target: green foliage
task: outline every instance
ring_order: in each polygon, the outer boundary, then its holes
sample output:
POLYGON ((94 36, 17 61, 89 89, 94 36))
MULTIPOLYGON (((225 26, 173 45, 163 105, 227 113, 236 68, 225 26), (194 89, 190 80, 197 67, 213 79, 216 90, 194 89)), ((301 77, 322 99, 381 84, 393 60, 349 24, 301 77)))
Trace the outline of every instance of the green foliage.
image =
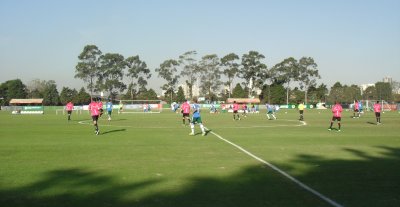
POLYGON ((182 54, 184 55, 179 56, 179 66, 180 64, 182 70, 181 71, 180 76, 184 78, 185 77, 187 77, 185 81, 189 88, 189 97, 193 99, 193 86, 194 84, 197 80, 197 76, 200 71, 198 70, 198 66, 196 58, 197 52, 195 51, 189 51, 182 54))
POLYGON ((162 86, 162 89, 168 91, 171 95, 170 100, 172 99, 172 95, 178 82, 179 76, 177 73, 177 67, 179 66, 179 62, 175 60, 171 59, 169 59, 160 64, 160 65, 161 66, 154 71, 158 72, 158 77, 160 77, 166 80, 168 82, 162 86))
POLYGON ((266 57, 256 51, 251 51, 247 54, 243 54, 242 59, 242 66, 240 70, 239 69, 240 77, 243 78, 246 82, 246 86, 250 86, 248 93, 248 97, 253 96, 254 94, 254 88, 257 87, 262 87, 263 84, 267 76, 267 67, 264 63, 260 62, 266 57), (252 83, 251 85, 249 84, 252 83))
POLYGON ((201 73, 201 90, 204 95, 205 93, 207 100, 211 100, 214 93, 217 92, 222 84, 221 77, 222 72, 220 70, 219 66, 220 64, 219 59, 217 55, 213 54, 214 55, 209 55, 203 56, 201 62, 200 60, 199 69, 201 73))
POLYGON ((101 63, 100 70, 98 76, 98 80, 97 85, 99 89, 103 89, 107 91, 112 99, 116 99, 115 98, 117 91, 121 92, 126 89, 126 85, 123 81, 124 71, 126 64, 122 55, 115 53, 107 53, 100 57, 100 65, 101 63))
POLYGON ((91 95, 88 93, 86 91, 84 87, 82 87, 79 91, 77 95, 74 100, 74 104, 77 105, 82 105, 89 104, 91 100, 91 95))
POLYGON ((179 87, 178 88, 178 93, 177 91, 176 101, 179 103, 181 103, 185 101, 186 99, 185 97, 183 88, 181 86, 179 87))
POLYGON ((232 85, 233 81, 238 74, 239 70, 239 63, 235 62, 238 60, 239 60, 239 56, 234 53, 231 53, 220 59, 222 60, 220 60, 223 73, 227 78, 228 80, 225 82, 228 87, 229 85, 228 98, 232 92, 232 85))
POLYGON ((47 81, 43 92, 43 104, 46 105, 50 106, 51 105, 59 105, 60 103, 60 99, 59 95, 55 81, 51 80, 49 81, 47 81))
POLYGON ((8 104, 11 99, 18 98, 26 98, 27 94, 26 89, 26 87, 19 78, 14 80, 9 80, 4 83, 3 82, 0 86, 0 98, 4 98, 2 100, 2 104, 8 105, 8 104))
POLYGON ((238 82, 232 92, 232 98, 246 98, 247 96, 247 95, 245 91, 239 83, 238 82))
POLYGON ((64 105, 68 103, 69 101, 73 101, 71 102, 75 103, 76 96, 78 95, 78 91, 77 93, 76 89, 71 89, 67 87, 63 87, 60 94, 60 101, 62 105, 64 105))
POLYGON ((384 100, 390 102, 394 99, 393 98, 392 88, 390 84, 391 83, 383 82, 377 82, 375 85, 377 96, 378 99, 380 100, 384 100))
POLYGON ((78 57, 79 61, 75 68, 75 78, 78 78, 83 80, 83 81, 87 83, 87 87, 88 87, 90 91, 90 95, 92 96, 94 91, 99 89, 99 86, 97 86, 96 82, 98 82, 98 78, 100 70, 100 64, 99 66, 100 57, 102 53, 98 48, 96 45, 86 45, 81 53, 78 57))

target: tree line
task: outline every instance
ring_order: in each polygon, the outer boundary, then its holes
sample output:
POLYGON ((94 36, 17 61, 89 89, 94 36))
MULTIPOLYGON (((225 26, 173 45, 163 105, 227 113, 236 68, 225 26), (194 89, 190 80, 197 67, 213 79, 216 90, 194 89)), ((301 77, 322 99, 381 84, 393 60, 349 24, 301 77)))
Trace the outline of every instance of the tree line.
MULTIPOLYGON (((194 85, 200 89, 200 95, 211 101, 225 101, 228 97, 239 98, 258 97, 264 102, 279 104, 296 103, 300 101, 312 104, 319 102, 326 102, 331 103, 337 100, 346 103, 350 103, 355 99, 368 99, 372 100, 383 99, 389 101, 400 101, 400 97, 393 93, 393 89, 398 89, 400 85, 396 82, 391 84, 379 82, 363 91, 356 85, 343 85, 339 82, 335 83, 329 90, 324 83, 317 85, 316 81, 321 78, 318 71, 318 66, 312 57, 303 57, 298 60, 292 57, 287 58, 269 68, 263 61, 265 56, 256 51, 250 51, 240 57, 234 53, 230 53, 220 58, 215 54, 209 54, 197 59, 197 51, 188 51, 176 58, 163 61, 153 72, 165 82, 161 87, 165 92, 160 99, 169 102, 181 102, 187 98, 191 99, 196 98, 193 94, 194 85), (183 88, 177 85, 183 82, 189 87, 189 97, 185 97, 183 88)), ((88 104, 92 96, 98 96, 100 92, 107 92, 106 96, 112 99, 125 99, 154 100, 159 98, 153 88, 147 88, 148 80, 153 76, 145 61, 141 60, 138 55, 125 58, 122 54, 114 53, 104 53, 95 45, 86 45, 78 57, 78 62, 75 68, 75 78, 81 79, 86 85, 88 92, 82 87, 79 91, 64 86, 59 94, 54 80, 33 80, 25 86, 20 79, 6 81, 0 85, 0 100, 2 105, 7 105, 11 98, 44 98, 44 105, 59 105, 71 101, 77 104, 88 104)))

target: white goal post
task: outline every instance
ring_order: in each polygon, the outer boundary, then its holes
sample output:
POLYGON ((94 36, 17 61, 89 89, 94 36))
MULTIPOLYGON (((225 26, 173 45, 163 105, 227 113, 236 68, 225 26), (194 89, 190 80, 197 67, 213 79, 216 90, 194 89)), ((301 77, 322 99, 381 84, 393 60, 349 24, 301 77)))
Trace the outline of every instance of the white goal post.
POLYGON ((118 113, 161 113, 162 111, 162 107, 161 100, 119 100, 119 106, 118 113))

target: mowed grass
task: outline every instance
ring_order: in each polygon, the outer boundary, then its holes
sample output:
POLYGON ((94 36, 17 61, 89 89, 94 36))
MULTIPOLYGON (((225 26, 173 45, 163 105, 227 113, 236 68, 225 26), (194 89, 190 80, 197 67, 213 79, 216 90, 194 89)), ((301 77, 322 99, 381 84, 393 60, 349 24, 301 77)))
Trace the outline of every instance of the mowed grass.
POLYGON ((375 125, 374 113, 368 113, 358 119, 351 119, 352 112, 344 112, 341 132, 327 131, 331 115, 330 111, 308 110, 304 113, 306 125, 299 123, 297 110, 279 111, 277 120, 267 120, 264 112, 243 117, 241 121, 232 121, 232 113, 210 114, 204 109, 202 116, 205 126, 212 131, 201 137, 200 130, 196 125, 197 136, 189 136, 190 128, 182 126, 181 115, 166 110, 160 114, 113 114, 113 120, 108 123, 105 116, 99 121, 101 134, 96 136, 88 114, 73 114, 69 123, 65 115, 55 115, 55 111, 46 111, 46 115, 12 115, 8 112, 0 111, 0 203, 5 206, 168 206, 172 207, 189 206, 331 206, 326 202, 300 187, 282 175, 233 146, 218 138, 216 134, 238 145, 258 157, 272 164, 341 205, 348 206, 400 206, 400 114, 396 112, 382 113, 382 125, 375 125))

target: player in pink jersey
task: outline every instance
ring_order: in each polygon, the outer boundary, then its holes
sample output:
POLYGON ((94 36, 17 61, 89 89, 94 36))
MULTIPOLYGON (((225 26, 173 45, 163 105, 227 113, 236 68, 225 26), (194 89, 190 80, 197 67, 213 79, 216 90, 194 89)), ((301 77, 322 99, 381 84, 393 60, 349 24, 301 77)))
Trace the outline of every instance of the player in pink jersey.
POLYGON ((247 110, 248 108, 246 103, 243 103, 241 107, 242 107, 243 112, 242 116, 247 117, 247 110))
POLYGON ((328 129, 329 131, 333 129, 332 128, 333 122, 337 120, 338 122, 338 130, 336 131, 340 132, 341 130, 341 112, 343 111, 342 107, 338 101, 337 100, 335 104, 332 108, 332 110, 333 116, 331 120, 329 129, 328 129))
POLYGON ((359 118, 360 117, 359 104, 359 103, 356 99, 354 102, 354 109, 353 118, 359 118))
POLYGON ((97 98, 97 102, 99 109, 100 112, 99 117, 103 116, 102 115, 104 110, 103 109, 103 103, 100 97, 97 98))
POLYGON ((240 117, 238 113, 239 108, 239 104, 234 101, 233 106, 233 120, 236 120, 236 117, 239 118, 237 120, 240 120, 240 117))
POLYGON ((93 101, 97 99, 95 98, 93 98, 95 99, 90 103, 88 108, 89 108, 92 118, 94 126, 95 126, 95 134, 98 135, 99 133, 98 122, 97 124, 98 120, 98 119, 100 115, 100 104, 96 103, 98 102, 93 101))
POLYGON ((188 120, 188 124, 190 124, 191 120, 190 119, 190 105, 186 99, 182 104, 181 107, 182 118, 183 124, 184 125, 186 126, 186 124, 185 120, 188 120))
POLYGON ((71 101, 66 104, 66 108, 68 116, 68 121, 72 120, 71 119, 70 116, 71 118, 72 111, 74 106, 72 102, 71 101))
POLYGON ((381 105, 378 100, 373 106, 375 114, 377 125, 381 124, 381 119, 380 121, 381 113, 381 105))

